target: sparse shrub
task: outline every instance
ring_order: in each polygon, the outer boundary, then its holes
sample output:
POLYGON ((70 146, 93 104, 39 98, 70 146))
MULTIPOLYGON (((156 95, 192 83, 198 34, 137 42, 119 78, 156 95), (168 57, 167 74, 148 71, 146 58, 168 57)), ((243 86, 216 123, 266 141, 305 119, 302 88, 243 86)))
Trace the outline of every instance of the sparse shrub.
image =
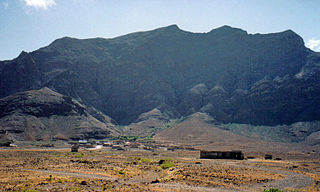
POLYGON ((50 176, 45 180, 49 181, 52 181, 53 179, 52 175, 48 175, 50 176))
POLYGON ((264 191, 262 192, 282 192, 282 190, 274 188, 269 188, 271 189, 264 189, 264 191))
POLYGON ((125 175, 125 171, 121 170, 118 172, 120 175, 125 175))
POLYGON ((142 162, 151 163, 151 160, 147 158, 141 158, 140 161, 142 162))
POLYGON ((170 168, 174 166, 174 163, 170 161, 164 160, 166 161, 163 161, 160 165, 160 166, 162 169, 166 169, 170 168))

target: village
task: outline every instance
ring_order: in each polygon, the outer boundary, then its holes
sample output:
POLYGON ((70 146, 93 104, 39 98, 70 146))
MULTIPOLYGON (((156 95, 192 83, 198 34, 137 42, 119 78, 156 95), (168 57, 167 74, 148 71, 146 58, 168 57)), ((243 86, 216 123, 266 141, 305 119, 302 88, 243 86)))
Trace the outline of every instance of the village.
POLYGON ((80 140, 77 142, 70 142, 71 146, 71 152, 78 152, 81 148, 85 150, 92 150, 104 148, 107 150, 128 151, 140 150, 153 151, 157 150, 158 151, 172 151, 181 150, 196 151, 198 150, 190 146, 177 145, 171 144, 161 144, 150 141, 142 141, 144 140, 138 141, 119 140, 101 141, 92 141, 90 142, 86 140, 80 140))
MULTIPOLYGON (((204 159, 233 159, 237 160, 252 159, 256 158, 252 156, 246 156, 241 150, 223 151, 216 151, 200 150, 190 146, 177 145, 169 144, 161 144, 153 142, 147 141, 136 141, 116 140, 112 140, 105 142, 98 141, 92 142, 85 140, 80 140, 77 142, 70 142, 71 146, 71 152, 79 152, 79 150, 96 150, 104 148, 105 150, 110 151, 149 151, 153 152, 158 151, 200 151, 199 158, 204 159)), ((264 159, 268 160, 272 160, 273 156, 270 154, 265 154, 264 159)), ((283 160, 278 157, 273 160, 283 160)))

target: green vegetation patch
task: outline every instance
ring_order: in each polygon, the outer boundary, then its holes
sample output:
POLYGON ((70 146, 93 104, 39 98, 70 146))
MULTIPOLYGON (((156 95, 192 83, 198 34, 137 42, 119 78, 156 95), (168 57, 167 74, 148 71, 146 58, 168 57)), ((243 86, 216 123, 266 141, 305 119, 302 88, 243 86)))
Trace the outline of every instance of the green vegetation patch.
POLYGON ((173 162, 169 160, 164 160, 160 165, 161 168, 163 169, 167 169, 175 166, 173 162))
POLYGON ((151 160, 147 158, 140 158, 141 163, 142 162, 151 163, 151 160))
POLYGON ((118 172, 120 175, 125 175, 126 174, 125 171, 121 170, 118 172))
POLYGON ((145 140, 151 140, 151 139, 154 135, 153 133, 152 135, 142 136, 137 136, 125 135, 121 135, 117 137, 114 137, 111 139, 116 140, 130 141, 145 140))
POLYGON ((85 156, 85 154, 84 153, 74 152, 68 152, 68 154, 67 152, 65 156, 71 156, 77 158, 81 158, 85 156))

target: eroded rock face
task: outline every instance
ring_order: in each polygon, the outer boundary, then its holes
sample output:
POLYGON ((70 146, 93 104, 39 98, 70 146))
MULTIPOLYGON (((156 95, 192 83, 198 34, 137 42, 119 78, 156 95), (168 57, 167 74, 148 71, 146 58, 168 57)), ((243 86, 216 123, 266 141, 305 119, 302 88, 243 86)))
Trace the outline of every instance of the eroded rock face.
MULTIPOLYGON (((302 38, 290 30, 279 33, 267 34, 250 34, 240 29, 224 26, 206 33, 192 33, 183 31, 174 25, 150 31, 135 33, 111 39, 98 38, 81 40, 67 37, 56 40, 48 46, 30 53, 23 53, 13 60, 0 62, 0 98, 18 92, 47 86, 53 90, 76 99, 87 106, 91 106, 111 117, 121 124, 129 124, 135 121, 142 114, 161 106, 171 118, 177 118, 200 111, 207 112, 218 121, 225 122, 247 123, 261 125, 290 124, 299 121, 319 120, 319 87, 320 55, 311 51, 305 47, 302 38)), ((51 108, 32 108, 33 112, 27 109, 27 104, 24 109, 29 115, 44 114, 50 114, 51 108)), ((66 104, 60 113, 67 114, 81 109, 75 109, 66 104)))
POLYGON ((205 105, 205 98, 207 97, 208 93, 208 89, 206 85, 204 84, 198 84, 186 92, 181 101, 179 105, 179 110, 181 113, 184 116, 192 114, 198 111, 199 111, 199 109, 205 105))
POLYGON ((112 122, 111 118, 101 115, 100 120, 93 117, 90 113, 95 115, 99 113, 92 109, 89 111, 86 107, 70 97, 65 96, 53 91, 48 88, 43 88, 39 90, 33 90, 19 93, 0 99, 0 131, 1 137, 9 139, 21 141, 26 140, 58 140, 81 139, 87 139, 91 138, 100 139, 109 137, 118 134, 112 122))
POLYGON ((0 62, 1 68, 0 66, 1 71, 0 76, 0 97, 7 96, 18 92, 32 89, 36 89, 41 87, 41 73, 34 60, 31 55, 23 51, 17 58, 11 61, 7 62, 0 62))

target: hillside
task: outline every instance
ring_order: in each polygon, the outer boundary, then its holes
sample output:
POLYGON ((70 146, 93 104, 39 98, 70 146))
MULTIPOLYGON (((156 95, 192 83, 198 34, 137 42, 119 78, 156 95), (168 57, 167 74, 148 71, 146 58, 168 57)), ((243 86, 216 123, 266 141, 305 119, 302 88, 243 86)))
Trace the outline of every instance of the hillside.
POLYGON ((177 144, 195 147, 196 149, 217 150, 243 150, 247 152, 289 152, 311 150, 317 149, 320 143, 319 130, 319 122, 298 123, 291 126, 274 126, 270 127, 266 126, 256 126, 244 124, 239 125, 231 124, 219 124, 211 117, 204 113, 200 113, 198 112, 187 117, 168 128, 158 131, 153 138, 157 142, 162 143, 177 144), (311 136, 309 132, 315 132, 311 134, 311 136))
POLYGON ((211 143, 222 144, 229 143, 236 146, 241 146, 241 144, 252 143, 256 140, 244 136, 240 136, 231 132, 222 129, 216 126, 212 125, 212 118, 206 114, 202 113, 196 113, 186 118, 186 119, 181 122, 169 128, 159 132, 154 138, 155 140, 165 142, 179 143, 183 144, 198 145, 210 144, 211 143))
POLYGON ((3 140, 7 139, 17 141, 44 141, 67 140, 88 139, 90 138, 101 139, 117 135, 118 134, 112 121, 109 117, 103 115, 93 109, 89 109, 79 103, 70 97, 64 96, 51 90, 48 88, 43 88, 41 89, 22 92, 0 99, 0 139, 3 140), (92 115, 96 116, 97 118, 93 117, 92 115))

